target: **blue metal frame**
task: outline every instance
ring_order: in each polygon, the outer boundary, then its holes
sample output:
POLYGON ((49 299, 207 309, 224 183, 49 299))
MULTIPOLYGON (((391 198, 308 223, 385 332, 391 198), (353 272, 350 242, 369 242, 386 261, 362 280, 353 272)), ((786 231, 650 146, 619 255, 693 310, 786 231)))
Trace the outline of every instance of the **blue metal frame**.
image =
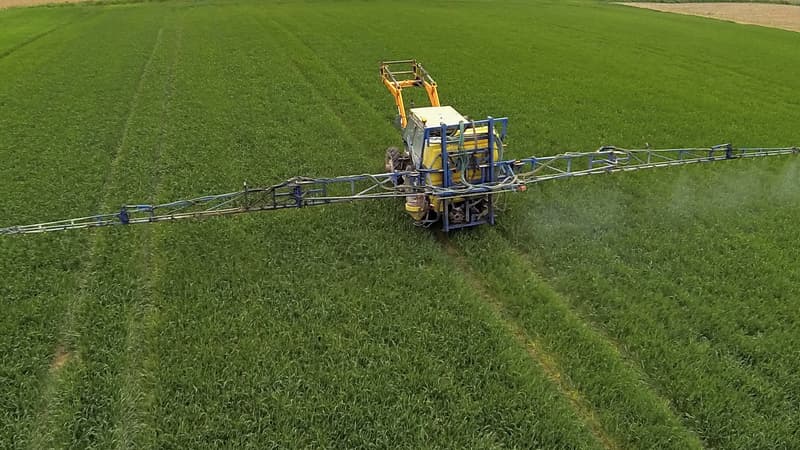
POLYGON ((455 229, 472 227, 488 223, 494 225, 495 219, 493 191, 490 187, 497 182, 496 172, 501 167, 495 162, 494 153, 497 146, 496 139, 503 140, 507 132, 508 118, 496 118, 488 117, 487 119, 449 126, 443 123, 433 127, 426 127, 424 134, 424 144, 423 153, 435 149, 430 145, 431 132, 437 130, 440 134, 439 151, 442 164, 441 170, 423 168, 419 168, 420 171, 442 174, 442 182, 440 186, 432 186, 440 189, 433 195, 443 202, 442 228, 445 232, 455 229), (465 222, 451 225, 449 216, 450 210, 457 204, 473 200, 465 200, 462 196, 467 188, 472 196, 482 191, 488 204, 488 215, 474 220, 470 215, 469 208, 465 207, 465 222), (452 139, 447 139, 449 133, 459 130, 463 132, 465 124, 471 129, 487 127, 487 146, 452 152, 448 151, 447 146, 453 143, 452 139), (471 184, 468 180, 462 180, 460 184, 453 181, 453 169, 450 158, 459 156, 468 155, 473 158, 479 154, 484 154, 484 158, 475 158, 465 172, 477 170, 480 175, 480 182, 476 185, 471 184), (500 131, 499 136, 494 135, 498 127, 500 131))

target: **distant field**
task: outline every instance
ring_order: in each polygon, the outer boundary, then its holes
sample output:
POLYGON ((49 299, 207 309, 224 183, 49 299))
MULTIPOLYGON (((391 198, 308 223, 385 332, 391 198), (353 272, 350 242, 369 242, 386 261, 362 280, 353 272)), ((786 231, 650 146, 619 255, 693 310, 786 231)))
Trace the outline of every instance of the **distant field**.
MULTIPOLYGON (((800 157, 785 157, 555 182, 507 197, 499 225, 445 237, 412 226, 399 203, 388 201, 287 211, 215 220, 0 239, 0 448, 353 448, 800 448, 800 356, 800 272, 796 269, 800 157)), ((385 147, 400 144, 391 97, 377 80, 380 59, 416 57, 438 80, 442 101, 473 117, 509 116, 511 157, 594 149, 603 146, 800 145, 799 34, 589 1, 543 1, 497 4, 478 1, 412 2, 399 7, 393 2, 322 2, 198 1, 0 10, 0 227, 116 210, 122 203, 157 202, 275 182, 296 175, 324 176, 381 171, 385 147)))
POLYGON ((780 4, 720 2, 716 3, 669 3, 647 2, 630 2, 625 5, 632 6, 667 12, 708 17, 717 19, 730 20, 738 23, 765 26, 793 31, 800 31, 800 7, 795 4, 780 4))

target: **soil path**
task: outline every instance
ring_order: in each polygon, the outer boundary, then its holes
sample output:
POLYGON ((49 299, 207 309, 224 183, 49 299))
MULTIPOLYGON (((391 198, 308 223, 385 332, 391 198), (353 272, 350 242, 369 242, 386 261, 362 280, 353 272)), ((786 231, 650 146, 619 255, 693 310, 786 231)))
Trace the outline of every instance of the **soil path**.
POLYGON ((718 3, 660 3, 628 2, 623 4, 629 6, 682 14, 701 16, 732 21, 737 23, 758 25, 800 32, 800 5, 755 3, 734 3, 730 2, 718 3))

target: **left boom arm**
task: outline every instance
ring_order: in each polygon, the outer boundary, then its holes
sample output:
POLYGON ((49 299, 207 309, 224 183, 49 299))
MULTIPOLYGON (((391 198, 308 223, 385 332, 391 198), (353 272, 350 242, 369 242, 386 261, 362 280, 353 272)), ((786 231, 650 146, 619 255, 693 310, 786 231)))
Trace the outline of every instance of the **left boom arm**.
POLYGON ((413 192, 413 188, 399 185, 397 173, 374 175, 369 174, 329 178, 315 178, 295 177, 270 187, 248 188, 246 182, 242 190, 223 194, 209 195, 187 200, 181 200, 155 205, 146 204, 124 205, 116 212, 37 224, 0 228, 0 235, 9 234, 25 234, 119 225, 137 224, 203 218, 252 212, 304 207, 369 199, 400 197, 413 192))

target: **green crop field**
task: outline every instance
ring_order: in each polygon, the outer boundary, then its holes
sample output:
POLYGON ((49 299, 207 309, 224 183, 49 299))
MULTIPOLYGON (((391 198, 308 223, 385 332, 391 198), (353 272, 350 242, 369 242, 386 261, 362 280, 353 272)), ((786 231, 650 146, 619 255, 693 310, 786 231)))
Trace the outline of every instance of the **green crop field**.
MULTIPOLYGON (((0 448, 444 448, 799 448, 800 433, 800 272, 797 268, 800 158, 788 156, 559 181, 508 196, 498 225, 444 236, 412 226, 400 203, 386 200, 189 222, 0 238, 0 448)), ((378 80, 379 60, 417 57, 438 81, 442 101, 473 117, 509 116, 508 152, 514 157, 594 150, 602 144, 635 147, 707 146, 730 141, 739 146, 800 145, 800 33, 653 12, 596 1, 280 2, 217 1, 98 4, 0 10, 0 227, 113 211, 124 203, 159 202, 277 182, 293 175, 326 176, 380 172, 386 147, 400 144, 391 97, 378 80)))

